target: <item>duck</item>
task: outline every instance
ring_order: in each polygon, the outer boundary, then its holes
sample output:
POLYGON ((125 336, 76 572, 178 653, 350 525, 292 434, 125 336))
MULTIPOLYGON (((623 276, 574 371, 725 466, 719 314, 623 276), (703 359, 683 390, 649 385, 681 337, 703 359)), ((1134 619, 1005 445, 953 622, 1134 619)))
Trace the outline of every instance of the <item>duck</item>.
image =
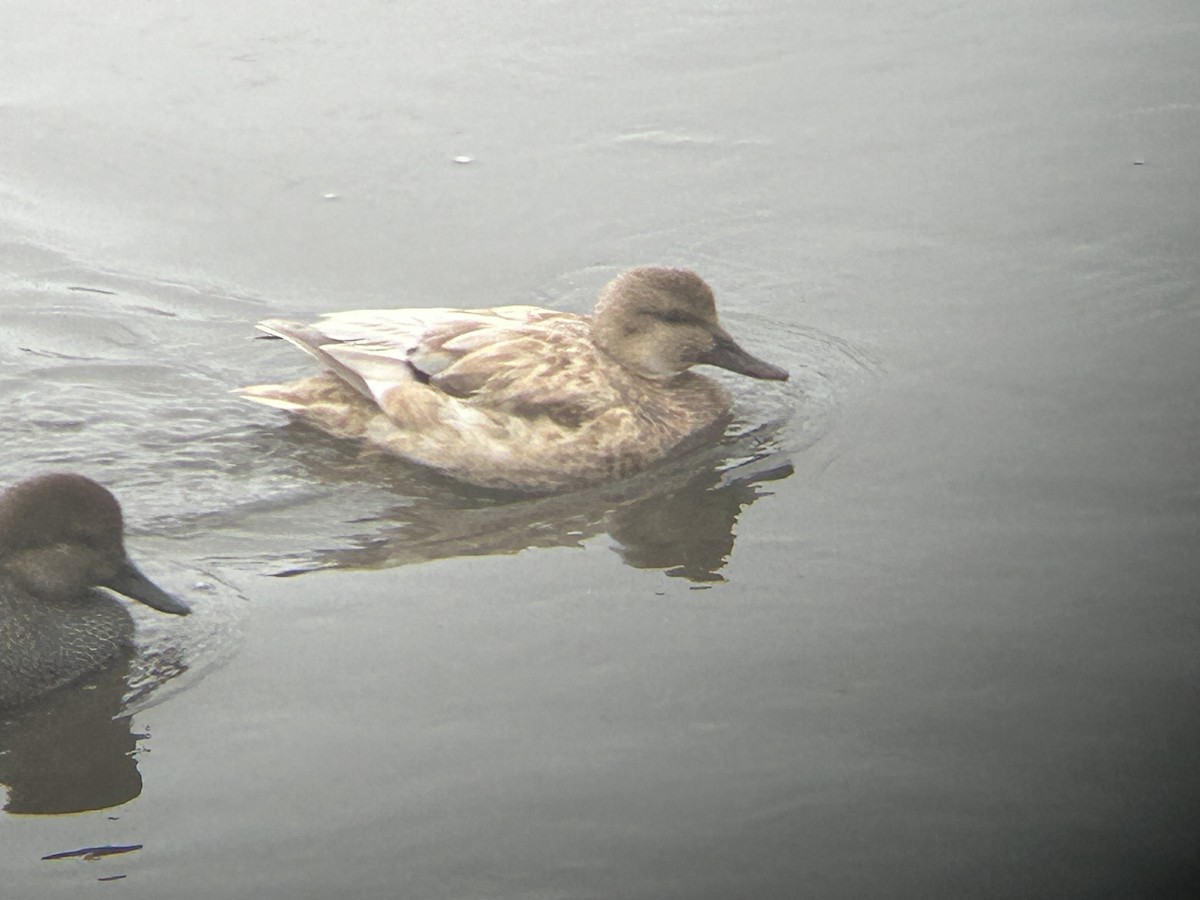
POLYGON ((333 436, 355 440, 476 486, 544 494, 626 478, 723 431, 730 419, 731 396, 719 383, 690 369, 704 363, 757 379, 785 381, 789 372, 748 353, 719 324, 713 290, 693 270, 642 265, 623 272, 601 288, 591 316, 522 305, 480 309, 429 308, 345 311, 326 314, 315 325, 269 318, 256 326, 268 336, 285 340, 316 359, 324 371, 291 383, 250 385, 235 392, 249 400, 283 410, 333 436))
POLYGON ((134 622, 126 607, 101 587, 169 614, 188 615, 188 605, 159 587, 141 572, 125 551, 122 511, 119 502, 106 487, 80 474, 60 472, 31 477, 16 483, 0 494, 0 710, 14 709, 105 666, 133 646, 134 622))

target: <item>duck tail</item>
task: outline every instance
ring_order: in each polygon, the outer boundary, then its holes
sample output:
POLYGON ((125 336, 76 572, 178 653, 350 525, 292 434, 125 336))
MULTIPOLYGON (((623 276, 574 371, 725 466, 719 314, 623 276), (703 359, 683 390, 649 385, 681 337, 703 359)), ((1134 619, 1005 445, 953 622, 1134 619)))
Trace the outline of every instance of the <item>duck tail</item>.
POLYGON ((298 401, 293 396, 289 396, 292 392, 289 386, 274 384, 263 384, 234 389, 229 392, 249 400, 271 407, 295 413, 302 413, 306 408, 306 404, 298 401))

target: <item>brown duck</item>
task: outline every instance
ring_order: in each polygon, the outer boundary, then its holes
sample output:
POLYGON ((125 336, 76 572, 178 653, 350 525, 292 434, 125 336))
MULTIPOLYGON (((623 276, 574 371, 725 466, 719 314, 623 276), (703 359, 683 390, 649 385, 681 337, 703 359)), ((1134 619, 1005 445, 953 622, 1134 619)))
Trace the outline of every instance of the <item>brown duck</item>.
POLYGON ((719 384, 688 369, 706 363, 760 379, 786 380, 789 373, 746 352, 719 324, 712 290, 697 274, 684 269, 640 267, 622 273, 602 289, 592 317, 525 306, 475 310, 443 309, 366 310, 328 314, 313 326, 272 319, 257 325, 264 332, 287 340, 316 358, 327 370, 292 384, 251 386, 238 391, 246 398, 291 412, 335 436, 353 438, 479 486, 536 491, 561 490, 626 477, 719 431, 728 420, 730 397, 719 384))

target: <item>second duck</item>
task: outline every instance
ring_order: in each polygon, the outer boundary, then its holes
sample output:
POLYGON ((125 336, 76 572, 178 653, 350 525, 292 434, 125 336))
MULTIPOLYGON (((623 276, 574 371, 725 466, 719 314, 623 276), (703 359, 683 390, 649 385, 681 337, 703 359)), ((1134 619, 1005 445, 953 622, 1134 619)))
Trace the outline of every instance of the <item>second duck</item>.
POLYGON ((525 306, 472 310, 438 308, 353 311, 329 314, 312 326, 272 318, 257 325, 267 334, 283 338, 316 358, 327 370, 295 383, 251 386, 240 391, 246 398, 294 413, 332 435, 357 439, 479 486, 543 492, 561 490, 626 477, 719 432, 728 421, 730 398, 720 384, 688 370, 697 363, 714 365, 758 379, 786 380, 789 373, 746 352, 719 324, 712 290, 697 274, 683 268, 641 267, 624 272, 602 289, 592 317, 525 306))

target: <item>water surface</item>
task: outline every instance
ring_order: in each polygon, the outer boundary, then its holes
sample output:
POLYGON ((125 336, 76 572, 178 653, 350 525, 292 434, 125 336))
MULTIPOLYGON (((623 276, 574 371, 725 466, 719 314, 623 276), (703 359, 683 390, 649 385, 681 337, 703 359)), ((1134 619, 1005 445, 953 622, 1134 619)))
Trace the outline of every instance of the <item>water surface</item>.
POLYGON ((0 855, 13 896, 76 896, 82 884, 117 876, 127 897, 1004 897, 1193 896, 1197 881, 1200 463, 1199 69, 1200 18, 1191 3, 885 4, 434 5, 429 3, 112 5, 14 0, 0 14, 7 40, 0 62, 0 482, 49 468, 74 468, 108 483, 126 504, 131 547, 157 581, 189 598, 197 613, 179 623, 145 615, 131 698, 117 677, 2 727, 0 855), (612 273, 642 262, 690 265, 712 282, 726 326, 752 351, 793 371, 787 386, 728 378, 739 418, 725 441, 641 478, 564 499, 482 493, 330 439, 228 395, 230 388, 305 372, 299 353, 252 337, 257 319, 381 305, 471 306, 532 302, 583 312, 612 273), (82 848, 138 847, 92 861, 41 857, 82 848))

